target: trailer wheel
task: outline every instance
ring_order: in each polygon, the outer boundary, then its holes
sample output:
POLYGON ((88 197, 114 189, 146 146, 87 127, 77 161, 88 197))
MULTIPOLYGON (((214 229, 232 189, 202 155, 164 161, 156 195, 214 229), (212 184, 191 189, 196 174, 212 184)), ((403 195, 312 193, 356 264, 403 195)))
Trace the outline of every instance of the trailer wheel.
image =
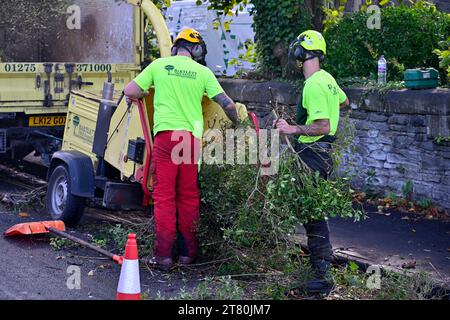
POLYGON ((49 181, 46 198, 46 206, 53 220, 63 220, 67 225, 72 226, 76 225, 78 223, 82 216, 85 205, 85 198, 84 198, 71 194, 71 187, 70 183, 71 179, 69 169, 64 165, 60 165, 55 168, 51 174, 49 181))

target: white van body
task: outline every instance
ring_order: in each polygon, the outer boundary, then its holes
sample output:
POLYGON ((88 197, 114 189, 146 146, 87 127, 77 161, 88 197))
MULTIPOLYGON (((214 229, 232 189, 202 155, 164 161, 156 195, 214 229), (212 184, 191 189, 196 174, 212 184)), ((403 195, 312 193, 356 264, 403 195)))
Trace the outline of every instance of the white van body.
POLYGON ((208 53, 206 57, 207 66, 217 75, 230 76, 234 76, 239 69, 252 70, 255 66, 246 61, 242 61, 241 66, 230 65, 230 61, 234 59, 238 59, 240 54, 245 54, 246 50, 245 43, 247 40, 254 41, 254 31, 252 27, 253 19, 249 12, 252 7, 250 4, 236 16, 230 17, 219 17, 216 11, 208 10, 208 4, 197 5, 195 0, 187 0, 183 1, 173 1, 171 5, 165 13, 166 21, 170 34, 174 39, 180 31, 188 27, 193 28, 200 32, 207 45, 208 53), (225 31, 224 25, 228 20, 230 24, 229 32, 225 31))

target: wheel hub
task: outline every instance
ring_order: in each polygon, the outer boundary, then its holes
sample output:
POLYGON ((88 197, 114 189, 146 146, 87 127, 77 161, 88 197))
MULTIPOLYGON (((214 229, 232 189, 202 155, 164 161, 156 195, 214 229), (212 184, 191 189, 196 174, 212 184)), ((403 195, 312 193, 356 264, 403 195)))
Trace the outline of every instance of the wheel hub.
POLYGON ((52 194, 52 201, 54 213, 59 214, 57 215, 62 215, 66 205, 68 192, 67 180, 65 177, 61 177, 55 182, 54 187, 52 194))

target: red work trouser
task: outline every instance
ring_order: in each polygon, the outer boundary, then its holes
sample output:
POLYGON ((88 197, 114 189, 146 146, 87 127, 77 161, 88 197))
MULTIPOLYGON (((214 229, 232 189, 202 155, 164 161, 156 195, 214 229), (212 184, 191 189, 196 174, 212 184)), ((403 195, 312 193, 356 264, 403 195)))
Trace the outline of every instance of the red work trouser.
POLYGON ((198 158, 200 141, 194 138, 189 131, 163 131, 155 135, 151 171, 152 169, 155 228, 156 237, 155 242, 154 255, 158 257, 171 257, 174 244, 178 230, 180 238, 179 255, 195 258, 198 252, 198 246, 197 231, 199 219, 199 206, 200 202, 198 182, 198 158))

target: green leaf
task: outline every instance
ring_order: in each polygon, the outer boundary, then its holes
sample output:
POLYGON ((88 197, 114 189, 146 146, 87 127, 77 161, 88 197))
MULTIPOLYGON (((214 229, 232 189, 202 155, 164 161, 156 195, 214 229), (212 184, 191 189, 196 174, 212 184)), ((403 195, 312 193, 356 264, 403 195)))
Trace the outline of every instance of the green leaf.
POLYGON ((359 270, 359 268, 357 264, 353 261, 350 261, 348 267, 350 272, 354 272, 353 273, 359 270))

